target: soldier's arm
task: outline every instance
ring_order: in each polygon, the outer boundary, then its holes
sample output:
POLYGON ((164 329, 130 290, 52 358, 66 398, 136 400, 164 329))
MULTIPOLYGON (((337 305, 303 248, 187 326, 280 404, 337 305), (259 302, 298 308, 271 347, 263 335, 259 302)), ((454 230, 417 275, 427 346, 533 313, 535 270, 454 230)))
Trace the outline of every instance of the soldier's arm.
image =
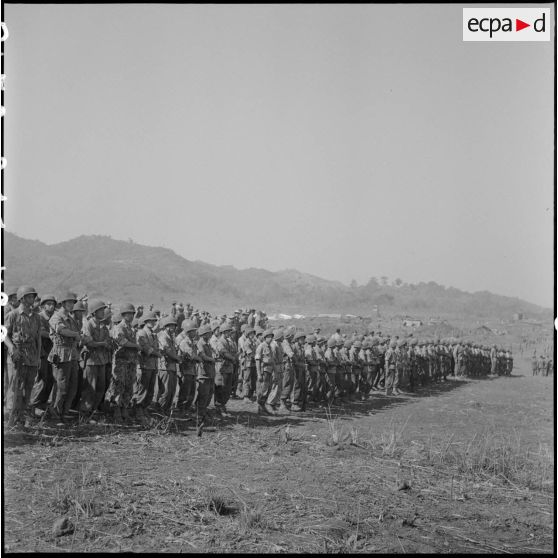
POLYGON ((13 329, 13 321, 14 319, 11 311, 6 318, 6 322, 5 324, 7 332, 5 339, 5 343, 8 348, 8 351, 15 361, 19 356, 19 350, 15 346, 12 341, 13 329))
POLYGON ((54 332, 60 335, 67 337, 75 338, 79 339, 81 337, 81 333, 65 327, 64 323, 56 316, 53 316, 49 322, 54 332))

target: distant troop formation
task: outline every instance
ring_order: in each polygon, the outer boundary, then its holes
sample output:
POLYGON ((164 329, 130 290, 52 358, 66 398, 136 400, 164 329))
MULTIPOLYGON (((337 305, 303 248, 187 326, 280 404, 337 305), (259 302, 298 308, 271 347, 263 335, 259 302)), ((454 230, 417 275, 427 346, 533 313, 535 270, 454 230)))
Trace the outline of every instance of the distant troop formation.
POLYGON ((230 398, 241 398, 258 406, 254 410, 263 415, 304 411, 310 405, 325 406, 349 400, 367 399, 375 392, 393 396, 433 382, 445 381, 449 377, 510 375, 513 368, 512 352, 454 339, 425 339, 389 337, 373 331, 342 336, 339 329, 330 337, 321 336, 319 328, 308 334, 293 326, 270 329, 265 313, 254 310, 236 310, 233 315, 213 318, 207 313, 174 303, 167 314, 126 303, 113 310, 101 300, 79 300, 75 293, 68 292, 59 297, 44 295, 39 299, 33 287, 23 286, 9 296, 9 312, 6 316, 8 359, 8 389, 6 401, 10 424, 31 423, 43 414, 42 419, 63 422, 77 418, 93 423, 102 418, 115 424, 134 420, 145 425, 151 415, 174 416, 194 414, 202 425, 212 401, 216 413, 226 416, 230 398))
POLYGON ((535 376, 536 375, 547 376, 553 373, 553 360, 548 356, 541 354, 537 357, 536 352, 532 355, 532 375, 535 376))

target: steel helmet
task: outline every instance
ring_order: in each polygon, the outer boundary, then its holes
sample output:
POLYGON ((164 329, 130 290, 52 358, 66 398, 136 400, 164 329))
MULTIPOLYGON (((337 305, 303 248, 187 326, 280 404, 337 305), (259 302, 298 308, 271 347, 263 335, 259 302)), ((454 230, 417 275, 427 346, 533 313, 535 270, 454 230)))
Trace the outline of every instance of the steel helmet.
POLYGON ((230 323, 231 322, 226 322, 222 324, 221 324, 219 328, 220 332, 224 333, 226 331, 232 331, 233 329, 230 323))
POLYGON ((311 334, 306 337, 306 342, 310 344, 316 342, 316 337, 312 334, 311 334))
POLYGON ((195 323, 190 320, 184 320, 181 325, 182 326, 182 330, 187 333, 191 331, 197 331, 197 327, 195 323))
POLYGON ((166 316, 161 322, 161 327, 163 328, 169 325, 177 325, 177 323, 175 319, 171 316, 166 316))
POLYGON ((245 328, 245 335, 248 336, 252 333, 255 333, 255 329, 253 327, 249 326, 245 328))
POLYGON ((299 331, 295 333, 294 338, 295 341, 302 338, 306 338, 306 334, 302 331, 299 331))
POLYGON ((264 329, 260 326, 256 326, 254 329, 256 336, 264 333, 264 329))
POLYGON ((277 340, 283 339, 284 335, 282 328, 277 328, 279 329, 274 330, 274 339, 277 340))
POLYGON ((75 293, 71 292, 66 292, 60 297, 59 302, 63 303, 68 301, 77 302, 77 296, 75 293))
POLYGON ((363 345, 361 341, 359 340, 358 340, 354 342, 353 345, 356 348, 362 348, 363 345))
MULTIPOLYGON (((92 315, 96 313, 98 310, 102 309, 107 308, 107 306, 103 301, 96 299, 89 301, 88 308, 88 313, 92 315)), ((77 306, 78 302, 74 307, 77 306)))
POLYGON ((336 347, 337 343, 336 339, 334 338, 330 338, 327 342, 327 346, 330 348, 332 348, 336 347))
POLYGON ((241 332, 245 332, 246 328, 247 330, 248 324, 245 323, 240 326, 240 330, 241 332))
POLYGON ((211 326, 208 324, 204 324, 206 325, 202 325, 198 330, 198 334, 201 338, 204 335, 212 332, 211 326))
POLYGON ((389 347, 392 348, 396 348, 397 344, 398 343, 394 340, 391 340, 389 344, 389 347))
POLYGON ((129 303, 125 303, 120 306, 120 314, 122 315, 126 313, 131 313, 135 314, 135 308, 133 304, 129 303))
POLYGON ((219 320, 214 320, 210 322, 210 327, 212 332, 213 332, 220 329, 221 323, 219 320))
POLYGON ((343 345, 344 345, 345 348, 350 348, 352 346, 352 342, 350 340, 346 340, 343 345))
POLYGON ((145 314, 142 315, 139 319, 139 323, 140 325, 144 325, 147 321, 153 321, 155 322, 159 319, 154 311, 150 311, 145 314))
POLYGON ((52 302, 56 303, 56 299, 54 295, 50 294, 45 294, 41 299, 41 305, 42 305, 47 302, 52 302))
POLYGON ((274 334, 272 329, 268 329, 264 331, 263 336, 265 338, 269 337, 273 337, 274 335, 274 334))
POLYGON ((73 312, 80 311, 80 312, 84 312, 87 310, 83 302, 81 301, 77 301, 74 305, 72 309, 73 312))
POLYGON ((289 338, 293 337, 296 332, 296 328, 294 326, 290 326, 286 329, 285 334, 285 338, 289 339, 289 338))
POLYGON ((37 297, 37 291, 31 286, 26 285, 24 286, 20 286, 17 290, 16 294, 17 298, 17 300, 20 300, 25 296, 29 294, 33 294, 37 297))

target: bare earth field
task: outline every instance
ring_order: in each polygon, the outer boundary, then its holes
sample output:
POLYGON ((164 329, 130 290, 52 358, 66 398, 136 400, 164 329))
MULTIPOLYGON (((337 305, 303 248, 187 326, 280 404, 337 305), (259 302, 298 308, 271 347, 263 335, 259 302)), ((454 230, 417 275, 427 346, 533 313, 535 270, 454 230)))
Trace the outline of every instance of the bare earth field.
POLYGON ((554 377, 532 377, 525 367, 511 377, 449 382, 421 390, 418 394, 392 397, 375 394, 368 400, 326 410, 316 408, 302 414, 264 418, 254 415, 256 406, 236 401, 230 403, 231 419, 215 419, 198 438, 194 421, 163 421, 154 429, 100 425, 4 432, 4 551, 29 551, 318 552, 552 553, 554 547, 554 452, 553 415, 554 377), (65 535, 55 536, 52 524, 65 516, 74 524, 65 535))

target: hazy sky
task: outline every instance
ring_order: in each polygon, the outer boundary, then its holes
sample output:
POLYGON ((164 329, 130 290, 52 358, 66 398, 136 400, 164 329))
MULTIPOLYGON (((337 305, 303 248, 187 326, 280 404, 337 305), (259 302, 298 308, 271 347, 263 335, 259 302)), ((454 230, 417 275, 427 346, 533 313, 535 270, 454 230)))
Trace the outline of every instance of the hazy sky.
POLYGON ((468 4, 442 5, 4 5, 10 35, 5 45, 6 230, 51 244, 83 234, 108 234, 115 238, 168 247, 187 258, 239 267, 294 268, 326 278, 364 283, 372 276, 399 277, 407 282, 432 281, 470 291, 485 290, 521 298, 550 307, 553 299, 553 41, 536 43, 463 43, 462 8, 468 4))

